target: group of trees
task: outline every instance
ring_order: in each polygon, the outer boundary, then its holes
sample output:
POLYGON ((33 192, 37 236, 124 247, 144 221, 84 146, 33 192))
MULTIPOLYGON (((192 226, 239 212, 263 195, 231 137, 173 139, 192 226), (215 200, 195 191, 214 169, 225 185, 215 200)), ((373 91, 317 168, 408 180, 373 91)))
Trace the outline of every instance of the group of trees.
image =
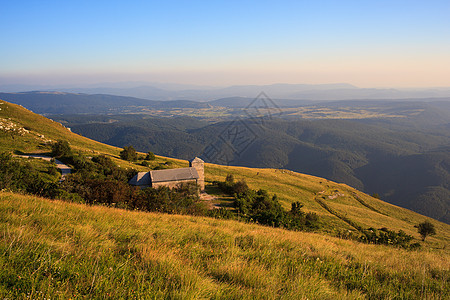
POLYGON ((396 232, 383 227, 378 230, 371 228, 363 230, 361 235, 359 236, 358 240, 362 242, 374 244, 378 244, 391 245, 398 246, 404 248, 414 248, 418 246, 416 244, 410 245, 410 243, 414 238, 410 235, 406 234, 404 231, 400 230, 396 232))
MULTIPOLYGON (((406 233, 402 230, 397 231, 393 231, 384 227, 379 229, 371 228, 365 229, 361 228, 356 231, 342 230, 337 230, 336 233, 338 237, 345 239, 349 239, 354 240, 365 243, 374 244, 378 244, 389 245, 403 248, 413 250, 421 247, 421 243, 413 242, 413 236, 406 233)), ((424 231, 420 229, 418 231, 424 241, 427 236, 435 233, 434 225, 430 221, 426 221, 414 227, 420 228, 424 226, 425 223, 428 227, 433 229, 428 229, 424 231)))
POLYGON ((306 213, 302 211, 303 205, 299 202, 292 203, 291 211, 285 211, 280 204, 276 195, 270 196, 266 190, 251 190, 244 180, 235 181, 233 175, 229 174, 226 178, 225 182, 217 182, 217 185, 225 192, 235 197, 234 203, 237 213, 240 217, 252 222, 256 222, 260 224, 269 225, 275 227, 281 227, 293 230, 312 230, 319 228, 319 217, 314 213, 306 213))
MULTIPOLYGON (((121 152, 120 153, 120 158, 124 160, 131 161, 136 161, 139 157, 138 153, 137 152, 134 148, 133 146, 125 146, 121 152)), ((149 151, 143 159, 145 160, 143 161, 151 161, 156 159, 156 157, 154 153, 150 151, 149 151)))

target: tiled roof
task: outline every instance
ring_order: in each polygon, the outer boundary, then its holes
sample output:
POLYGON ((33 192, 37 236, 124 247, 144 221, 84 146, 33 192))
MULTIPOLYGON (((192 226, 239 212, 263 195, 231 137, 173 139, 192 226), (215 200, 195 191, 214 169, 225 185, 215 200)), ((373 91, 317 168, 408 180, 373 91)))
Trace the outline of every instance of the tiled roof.
POLYGON ((151 180, 154 183, 159 182, 174 181, 194 179, 199 179, 199 177, 198 173, 196 169, 192 167, 188 167, 190 168, 182 168, 162 170, 155 170, 150 172, 151 180))
POLYGON ((153 183, 175 181, 190 180, 195 179, 199 179, 199 175, 196 169, 192 167, 187 168, 183 168, 160 170, 156 170, 148 172, 140 172, 132 178, 128 183, 132 185, 143 186, 149 186, 153 183))
POLYGON ((139 186, 146 186, 144 185, 150 186, 151 184, 151 179, 149 173, 150 172, 140 172, 132 178, 129 182, 129 184, 139 186))

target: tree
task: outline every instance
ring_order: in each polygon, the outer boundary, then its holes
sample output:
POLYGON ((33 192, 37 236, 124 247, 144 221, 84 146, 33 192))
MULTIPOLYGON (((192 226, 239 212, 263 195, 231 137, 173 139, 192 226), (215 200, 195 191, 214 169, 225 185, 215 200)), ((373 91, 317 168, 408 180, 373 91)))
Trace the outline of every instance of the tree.
POLYGON ((149 160, 151 161, 156 159, 156 157, 154 153, 150 151, 147 153, 147 157, 146 155, 145 160, 149 160))
POLYGON ((57 157, 66 156, 70 156, 71 154, 71 149, 68 142, 66 141, 60 140, 58 141, 52 145, 52 156, 57 157))
POLYGON ((295 202, 291 203, 291 211, 290 211, 292 215, 297 216, 303 216, 304 213, 303 213, 301 209, 303 206, 304 205, 299 202, 295 202))
POLYGON ((121 152, 120 153, 120 158, 124 160, 131 161, 133 161, 137 159, 137 153, 133 146, 125 146, 121 152))
POLYGON ((418 232, 422 237, 422 241, 425 241, 425 238, 429 235, 434 235, 436 234, 436 230, 435 229, 434 224, 428 221, 423 221, 425 222, 421 223, 414 227, 418 228, 418 232))
POLYGON ((373 198, 380 199, 380 195, 377 193, 375 193, 371 195, 373 198))
POLYGON ((227 174, 225 181, 225 182, 229 184, 233 184, 234 182, 234 175, 232 174, 227 174))

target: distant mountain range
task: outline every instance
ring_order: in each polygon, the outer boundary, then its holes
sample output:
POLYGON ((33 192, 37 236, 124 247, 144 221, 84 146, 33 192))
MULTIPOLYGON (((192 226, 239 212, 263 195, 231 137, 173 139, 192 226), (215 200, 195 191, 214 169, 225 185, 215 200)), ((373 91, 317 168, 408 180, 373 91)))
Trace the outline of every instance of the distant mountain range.
POLYGON ((413 98, 444 97, 450 97, 450 88, 408 89, 376 88, 359 88, 350 84, 343 83, 331 84, 282 84, 260 85, 241 85, 225 87, 214 87, 168 84, 149 84, 138 82, 140 83, 109 83, 80 87, 48 86, 24 85, 0 85, 0 91, 7 92, 46 91, 55 91, 71 93, 100 94, 108 94, 120 96, 133 97, 151 100, 180 100, 209 101, 221 98, 236 97, 254 98, 263 91, 270 97, 280 99, 303 100, 337 100, 360 99, 390 99, 413 98))
POLYGON ((104 113, 119 113, 140 111, 142 107, 154 109, 173 108, 201 108, 208 107, 209 103, 184 100, 162 101, 155 101, 130 97, 100 94, 80 94, 61 92, 22 92, 18 93, 0 93, 0 99, 24 106, 36 113, 43 114, 104 113))
MULTIPOLYGON (((0 99, 24 106, 36 113, 43 114, 84 114, 139 113, 146 109, 156 110, 179 109, 187 108, 196 109, 204 108, 221 107, 241 109, 245 108, 252 104, 255 98, 245 97, 231 97, 221 98, 205 102, 188 100, 150 100, 133 97, 102 94, 89 94, 79 93, 34 91, 34 92, 0 93, 0 99)), ((329 101, 299 100, 275 98, 267 98, 267 103, 273 107, 280 107, 284 108, 305 106, 306 105, 324 105, 328 107, 351 106, 355 105, 362 106, 371 106, 381 104, 391 103, 392 100, 375 99, 355 100, 329 101)), ((433 98, 419 98, 397 99, 396 104, 403 102, 405 103, 414 102, 420 103, 435 102, 450 102, 450 95, 449 97, 433 98)))

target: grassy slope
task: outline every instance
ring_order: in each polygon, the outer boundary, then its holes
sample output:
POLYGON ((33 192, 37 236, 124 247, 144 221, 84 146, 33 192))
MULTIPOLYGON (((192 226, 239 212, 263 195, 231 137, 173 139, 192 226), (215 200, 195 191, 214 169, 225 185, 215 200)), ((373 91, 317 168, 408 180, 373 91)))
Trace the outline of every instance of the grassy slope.
MULTIPOLYGON (((402 230, 418 239, 420 238, 416 230, 413 226, 429 218, 406 209, 395 206, 369 196, 346 185, 332 182, 325 179, 286 170, 270 169, 260 169, 206 164, 206 180, 223 180, 227 173, 233 173, 237 179, 244 178, 251 188, 262 188, 278 195, 280 200, 289 208, 289 203, 296 201, 302 202, 306 211, 312 211, 320 215, 325 231, 331 231, 336 228, 354 230, 355 228, 329 212, 322 207, 316 199, 323 201, 341 216, 345 217, 364 228, 372 227, 377 228, 386 227, 392 230, 402 230), (334 200, 327 196, 337 196, 334 200)), ((428 239, 427 245, 437 248, 441 248, 450 245, 450 225, 429 219, 435 224, 438 234, 428 239)))
MULTIPOLYGON (((425 292, 430 289, 441 290, 448 281, 450 226, 433 220, 438 234, 426 240, 424 249, 417 252, 409 252, 389 247, 368 245, 333 238, 327 235, 292 232, 246 224, 204 218, 130 212, 100 207, 87 207, 0 192, 0 214, 1 264, 3 288, 0 294, 8 295, 8 286, 18 288, 15 282, 22 277, 25 290, 30 286, 47 295, 61 294, 64 299, 72 294, 97 295, 113 292, 115 297, 129 297, 135 294, 150 293, 166 297, 196 298, 201 297, 250 296, 272 298, 282 295, 289 299, 299 295, 311 298, 339 298, 382 295, 389 297, 409 286, 404 292, 417 294, 423 282, 425 292), (381 288, 384 278, 402 286, 381 288)), ((318 213, 323 223, 322 230, 328 232, 338 229, 356 230, 351 224, 365 227, 401 229, 419 239, 413 225, 428 218, 373 198, 347 186, 316 177, 284 170, 235 167, 206 164, 206 181, 223 180, 227 173, 233 173, 237 179, 245 179, 251 188, 262 188, 277 194, 287 209, 292 201, 302 201, 306 210, 318 213), (335 214, 328 211, 319 203, 325 203, 335 214), (351 220, 352 224, 346 223, 339 216, 351 220)), ((3 102, 0 112, 0 118, 8 118, 20 125, 31 129, 31 133, 23 136, 0 134, 0 150, 47 151, 38 135, 43 133, 47 139, 67 139, 74 148, 90 153, 94 151, 111 155, 123 166, 146 169, 117 159, 120 149, 95 142, 72 133, 60 125, 17 106, 3 102)), ((173 167, 187 166, 187 161, 158 157, 154 164, 170 161, 173 167)))
POLYGON ((407 251, 390 247, 369 245, 313 233, 295 232, 250 224, 206 218, 126 211, 98 206, 93 207, 0 192, 0 297, 5 298, 96 298, 165 298, 192 299, 206 298, 221 299, 308 299, 419 298, 445 298, 450 295, 448 280, 449 261, 442 250, 407 251))
POLYGON ((60 124, 39 115, 35 114, 28 110, 20 106, 16 105, 0 100, 0 118, 7 119, 16 124, 29 130, 31 132, 21 137, 16 136, 11 140, 11 135, 5 134, 0 135, 0 150, 17 150, 21 151, 40 150, 48 150, 49 148, 45 146, 45 140, 57 140, 61 139, 70 141, 71 145, 77 149, 87 149, 102 153, 111 153, 118 154, 118 149, 83 137, 73 133, 60 124), (42 135, 45 137, 40 137, 42 135))

